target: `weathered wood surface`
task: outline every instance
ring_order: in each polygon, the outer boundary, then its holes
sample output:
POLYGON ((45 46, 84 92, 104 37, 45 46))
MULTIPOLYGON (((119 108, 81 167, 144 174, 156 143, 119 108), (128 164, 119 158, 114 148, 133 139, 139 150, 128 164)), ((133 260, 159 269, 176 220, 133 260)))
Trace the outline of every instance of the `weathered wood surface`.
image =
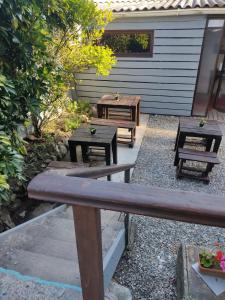
POLYGON ((104 126, 98 125, 94 126, 96 129, 96 133, 92 136, 89 129, 91 127, 89 124, 85 124, 76 129, 73 135, 69 138, 68 142, 77 142, 98 143, 111 143, 117 129, 115 126, 104 126))
MULTIPOLYGON (((122 118, 121 120, 117 119, 110 119, 96 118, 92 118, 90 122, 93 125, 98 125, 113 126, 117 126, 118 128, 129 129, 127 130, 131 133, 130 134, 122 135, 121 134, 117 135, 117 139, 118 143, 128 144, 132 148, 135 141, 136 125, 136 123, 128 120, 123 120, 127 117, 123 115, 120 117, 122 118)), ((118 119, 118 111, 116 114, 116 115, 118 119)))
POLYGON ((100 215, 100 209, 96 208, 87 208, 79 205, 73 207, 74 218, 75 228, 77 243, 78 257, 80 269, 81 283, 83 288, 82 293, 84 299, 104 299, 103 269, 102 254, 101 222, 100 215), (92 272, 95 273, 95 281, 92 280, 93 276, 92 272))
POLYGON ((61 203, 66 203, 72 205, 80 205, 100 208, 118 211, 121 211, 149 216, 169 219, 194 223, 216 226, 225 227, 225 198, 219 196, 183 191, 175 191, 154 187, 150 187, 134 184, 126 184, 110 182, 97 181, 92 179, 64 176, 57 174, 45 172, 39 175, 32 180, 28 187, 28 193, 30 198, 46 201, 53 201, 61 203))
POLYGON ((207 152, 194 150, 188 149, 183 149, 179 148, 178 150, 179 154, 179 158, 181 159, 193 161, 209 163, 218 164, 220 163, 219 159, 217 158, 217 154, 213 152, 207 152))
MULTIPOLYGON (((98 118, 102 118, 104 116, 107 120, 110 112, 109 109, 117 109, 124 110, 127 114, 127 109, 129 109, 131 113, 131 121, 136 123, 138 127, 140 123, 140 103, 141 97, 139 96, 122 96, 120 95, 118 100, 115 100, 112 95, 104 95, 97 103, 97 110, 98 118)), ((116 116, 117 112, 116 111, 112 112, 116 119, 116 116)))
POLYGON ((114 99, 112 95, 104 95, 98 102, 98 104, 105 105, 112 107, 118 107, 116 108, 125 107, 129 107, 127 108, 138 105, 141 99, 140 100, 140 96, 119 96, 119 99, 117 100, 114 99))
POLYGON ((91 124, 96 125, 102 125, 113 126, 117 126, 118 128, 133 129, 137 126, 136 125, 135 122, 124 120, 105 119, 100 118, 92 118, 90 121, 91 124))

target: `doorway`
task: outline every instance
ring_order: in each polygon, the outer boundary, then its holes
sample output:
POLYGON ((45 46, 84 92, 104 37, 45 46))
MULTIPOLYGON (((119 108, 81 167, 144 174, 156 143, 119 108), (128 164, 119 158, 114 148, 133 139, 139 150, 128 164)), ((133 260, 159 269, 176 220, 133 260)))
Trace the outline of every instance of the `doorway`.
POLYGON ((207 24, 205 30, 205 34, 201 56, 200 64, 196 89, 193 105, 192 114, 194 116, 206 116, 209 110, 221 104, 225 98, 225 81, 223 79, 221 74, 225 74, 224 54, 221 53, 221 45, 224 33, 224 19, 208 19, 207 24))

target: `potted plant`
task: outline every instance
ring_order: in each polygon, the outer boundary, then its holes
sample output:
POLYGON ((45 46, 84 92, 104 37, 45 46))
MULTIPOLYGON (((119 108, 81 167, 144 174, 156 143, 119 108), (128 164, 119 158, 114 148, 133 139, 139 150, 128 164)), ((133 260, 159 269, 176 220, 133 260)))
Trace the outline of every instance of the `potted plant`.
POLYGON ((199 127, 203 127, 206 123, 206 120, 205 119, 201 119, 199 123, 199 127))
POLYGON ((220 249, 219 249, 215 251, 207 250, 203 250, 199 252, 199 271, 202 273, 206 273, 204 274, 220 277, 225 277, 225 253, 220 249))
POLYGON ((114 93, 116 94, 112 94, 114 95, 114 99, 118 101, 120 96, 119 92, 114 93))
POLYGON ((96 128, 92 127, 90 127, 89 130, 92 136, 93 135, 96 133, 96 128))

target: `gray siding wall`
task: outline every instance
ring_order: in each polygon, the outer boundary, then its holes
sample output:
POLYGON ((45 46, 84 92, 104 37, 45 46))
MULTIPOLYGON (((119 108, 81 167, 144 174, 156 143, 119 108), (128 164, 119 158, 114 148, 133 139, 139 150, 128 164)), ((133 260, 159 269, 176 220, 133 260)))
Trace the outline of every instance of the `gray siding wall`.
POLYGON ((109 77, 96 77, 92 69, 88 70, 84 73, 76 75, 81 81, 78 87, 78 95, 80 99, 86 99, 94 103, 103 95, 118 92, 122 94, 137 95, 141 95, 141 111, 145 113, 176 115, 190 115, 191 113, 193 99, 201 50, 203 39, 206 20, 205 16, 195 16, 183 17, 131 18, 117 19, 108 25, 107 29, 111 30, 128 29, 154 29, 154 46, 152 58, 118 58, 117 63, 113 68, 109 77))

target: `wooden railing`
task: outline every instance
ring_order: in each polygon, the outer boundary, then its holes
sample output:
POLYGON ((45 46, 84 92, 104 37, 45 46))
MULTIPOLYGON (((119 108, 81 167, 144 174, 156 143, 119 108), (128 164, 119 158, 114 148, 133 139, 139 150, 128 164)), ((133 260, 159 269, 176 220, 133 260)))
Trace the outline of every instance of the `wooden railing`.
POLYGON ((225 197, 182 191, 174 191, 155 187, 133 184, 98 181, 93 179, 115 173, 119 171, 125 171, 125 176, 127 183, 129 180, 129 171, 134 165, 122 165, 102 168, 73 169, 67 170, 51 170, 38 175, 30 183, 28 187, 28 197, 43 201, 51 201, 68 204, 73 206, 74 217, 81 282, 84 300, 104 300, 103 275, 102 252, 101 230, 100 209, 104 209, 148 216, 168 219, 213 226, 225 227, 225 197))

